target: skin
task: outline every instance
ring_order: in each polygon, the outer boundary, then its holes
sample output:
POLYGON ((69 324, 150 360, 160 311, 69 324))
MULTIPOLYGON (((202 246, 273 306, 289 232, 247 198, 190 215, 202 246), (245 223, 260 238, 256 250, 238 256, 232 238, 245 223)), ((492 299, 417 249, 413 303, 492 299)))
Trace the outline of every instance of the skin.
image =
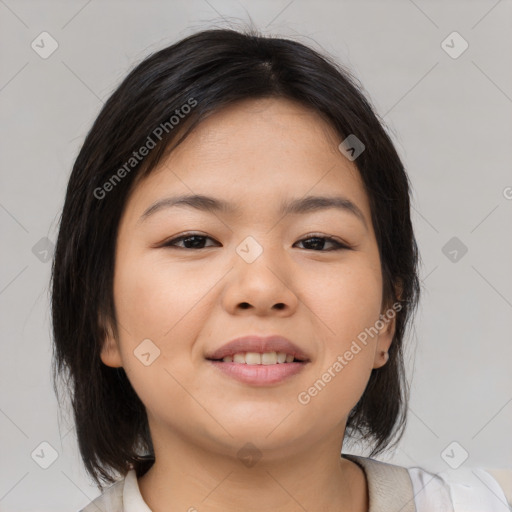
POLYGON ((368 490, 364 473, 357 464, 340 457, 347 416, 363 393, 373 368, 383 367, 394 332, 394 320, 390 320, 306 406, 298 403, 297 394, 308 389, 351 345, 361 331, 373 325, 390 306, 382 304, 382 277, 377 243, 371 220, 369 202, 356 166, 336 148, 342 140, 320 116, 291 101, 269 98, 235 103, 206 119, 153 173, 139 183, 128 200, 118 234, 114 282, 114 298, 120 327, 120 339, 106 338, 101 356, 104 365, 124 368, 131 383, 146 408, 156 456, 155 464, 138 482, 143 499, 154 512, 173 510, 215 512, 276 510, 284 512, 314 510, 362 512, 368 510, 368 490), (244 384, 226 376, 205 359, 205 355, 233 338, 249 334, 286 336, 310 354, 310 361, 301 373, 272 386, 260 387, 244 384), (185 207, 165 208, 139 222, 142 213, 156 201, 173 194, 204 194, 232 202, 241 209, 235 214, 204 212, 185 207), (348 197, 363 213, 367 227, 352 213, 333 208, 281 217, 276 212, 281 201, 313 195, 348 197), (249 235, 263 247, 263 253, 251 264, 240 257, 235 249, 249 235), (148 367, 133 354, 143 339, 150 339, 161 353, 148 367), (244 465, 236 454, 249 441, 262 457, 251 468, 244 465), (201 244, 178 242, 176 247, 162 247, 163 243, 192 230, 207 238, 201 244), (311 237, 334 236, 353 248, 336 251, 328 240, 323 246, 311 237))

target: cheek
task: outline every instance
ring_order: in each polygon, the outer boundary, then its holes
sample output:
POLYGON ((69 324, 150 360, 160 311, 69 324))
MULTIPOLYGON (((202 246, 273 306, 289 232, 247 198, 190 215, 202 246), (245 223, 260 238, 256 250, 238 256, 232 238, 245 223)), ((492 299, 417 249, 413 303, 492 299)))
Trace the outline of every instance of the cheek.
POLYGON ((188 318, 188 314, 193 310, 195 305, 200 306, 200 299, 205 293, 205 287, 208 283, 198 283, 196 274, 185 272, 177 265, 167 265, 149 260, 132 258, 119 262, 114 289, 116 308, 120 322, 125 324, 132 337, 139 339, 149 338, 161 341, 167 335, 182 318, 188 318))
POLYGON ((371 328, 379 318, 381 305, 382 287, 380 268, 370 260, 361 259, 349 267, 347 265, 326 276, 315 276, 315 287, 310 286, 308 294, 309 306, 317 317, 317 329, 321 329, 323 342, 319 344, 320 354, 316 374, 298 402, 311 407, 311 411, 318 409, 318 414, 325 414, 326 410, 334 422, 343 409, 346 413, 354 407, 363 393, 373 368, 376 341, 377 337, 371 328))
MULTIPOLYGON (((202 354, 194 352, 195 342, 201 334, 208 312, 212 305, 208 293, 222 277, 223 272, 201 271, 193 268, 185 269, 179 265, 158 261, 144 261, 135 258, 120 260, 114 288, 115 300, 119 323, 125 328, 121 330, 121 345, 123 364, 127 373, 131 373, 130 380, 134 379, 134 386, 141 386, 141 395, 144 395, 144 388, 168 389, 171 393, 180 389, 166 369, 180 382, 186 381, 188 376, 193 374, 195 365, 202 354), (152 343, 144 342, 158 355, 149 367, 144 366, 136 356, 140 351, 140 343, 149 339, 152 343), (143 381, 138 382, 141 369, 144 374, 143 381), (159 371, 158 376, 152 373, 159 371)), ((148 399, 152 399, 149 393, 148 399)))
POLYGON ((187 382, 187 389, 192 391, 193 387, 188 381, 187 376, 193 375, 193 362, 190 357, 190 348, 196 338, 201 325, 199 317, 203 313, 201 298, 205 293, 203 289, 190 285, 189 280, 183 272, 178 272, 170 266, 133 259, 120 260, 114 284, 114 294, 117 314, 120 325, 120 343, 123 366, 130 382, 146 409, 155 416, 161 415, 163 409, 170 409, 169 405, 183 402, 183 390, 179 383, 187 382))
POLYGON ((347 344, 366 328, 374 324, 379 317, 382 297, 382 279, 379 266, 370 258, 359 256, 350 263, 345 263, 337 268, 333 268, 325 274, 315 276, 315 282, 307 284, 309 301, 314 305, 314 311, 325 324, 325 330, 331 334, 333 339, 338 341, 327 345, 341 350, 347 344))

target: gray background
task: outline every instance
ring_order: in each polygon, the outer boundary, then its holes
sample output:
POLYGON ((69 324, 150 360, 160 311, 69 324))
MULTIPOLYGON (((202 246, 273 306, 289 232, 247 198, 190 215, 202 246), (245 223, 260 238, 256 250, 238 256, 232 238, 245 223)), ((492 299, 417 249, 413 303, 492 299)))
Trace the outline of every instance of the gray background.
POLYGON ((424 293, 414 330, 409 338, 408 371, 413 384, 407 432, 397 451, 377 458, 406 466, 420 466, 433 471, 453 471, 446 461, 460 462, 468 451, 463 467, 512 467, 512 342, 512 68, 511 64, 512 10, 511 1, 304 1, 192 0, 171 2, 47 1, 0 0, 1 67, 0 71, 1 157, 0 224, 3 239, 0 270, 0 297, 2 336, 0 423, 0 511, 76 511, 99 494, 81 467, 73 426, 66 414, 59 416, 50 378, 51 348, 48 291, 51 252, 70 169, 87 131, 106 99, 129 70, 146 55, 202 28, 242 23, 250 18, 266 33, 293 37, 335 57, 355 72, 385 122, 410 175, 413 186, 414 223, 422 257, 421 275, 424 293), (49 50, 50 40, 40 43, 44 30, 58 42, 58 49, 45 60, 31 48, 32 40, 49 50), (446 37, 456 30, 470 46, 455 59, 445 51, 459 52, 463 41, 446 37), (50 461, 52 450, 41 442, 50 443, 58 457, 46 470, 39 465, 50 461))

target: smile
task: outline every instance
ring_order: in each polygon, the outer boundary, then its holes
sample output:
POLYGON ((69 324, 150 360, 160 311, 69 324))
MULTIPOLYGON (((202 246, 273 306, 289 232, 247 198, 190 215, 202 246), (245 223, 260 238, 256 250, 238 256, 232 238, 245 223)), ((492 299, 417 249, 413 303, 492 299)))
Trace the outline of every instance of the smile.
POLYGON ((266 386, 278 384, 299 373, 304 369, 308 362, 295 359, 293 355, 282 352, 267 352, 263 353, 249 352, 244 353, 237 353, 232 356, 226 356, 221 360, 216 360, 208 359, 208 361, 224 375, 239 381, 240 382, 254 386, 266 386))
POLYGON ((232 356, 226 356, 221 360, 224 362, 231 362, 252 365, 268 365, 290 363, 294 361, 294 355, 283 352, 267 352, 263 353, 251 352, 247 352, 243 353, 237 353, 232 356))

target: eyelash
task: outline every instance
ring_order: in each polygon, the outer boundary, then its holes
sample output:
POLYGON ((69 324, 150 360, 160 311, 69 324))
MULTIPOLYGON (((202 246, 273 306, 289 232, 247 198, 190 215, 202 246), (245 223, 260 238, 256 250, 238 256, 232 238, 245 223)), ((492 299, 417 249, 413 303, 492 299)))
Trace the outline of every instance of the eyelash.
MULTIPOLYGON (((187 250, 198 250, 207 248, 209 247, 195 248, 181 247, 177 247, 175 244, 179 242, 193 238, 209 239, 214 240, 211 237, 197 233, 187 233, 166 242, 161 246, 164 247, 175 248, 187 250)), ((336 239, 332 237, 326 236, 318 236, 314 234, 300 240, 297 242, 303 242, 314 239, 320 240, 324 240, 332 243, 336 246, 334 249, 314 251, 317 252, 329 252, 343 250, 351 250, 352 248, 345 244, 340 242, 336 239)))

